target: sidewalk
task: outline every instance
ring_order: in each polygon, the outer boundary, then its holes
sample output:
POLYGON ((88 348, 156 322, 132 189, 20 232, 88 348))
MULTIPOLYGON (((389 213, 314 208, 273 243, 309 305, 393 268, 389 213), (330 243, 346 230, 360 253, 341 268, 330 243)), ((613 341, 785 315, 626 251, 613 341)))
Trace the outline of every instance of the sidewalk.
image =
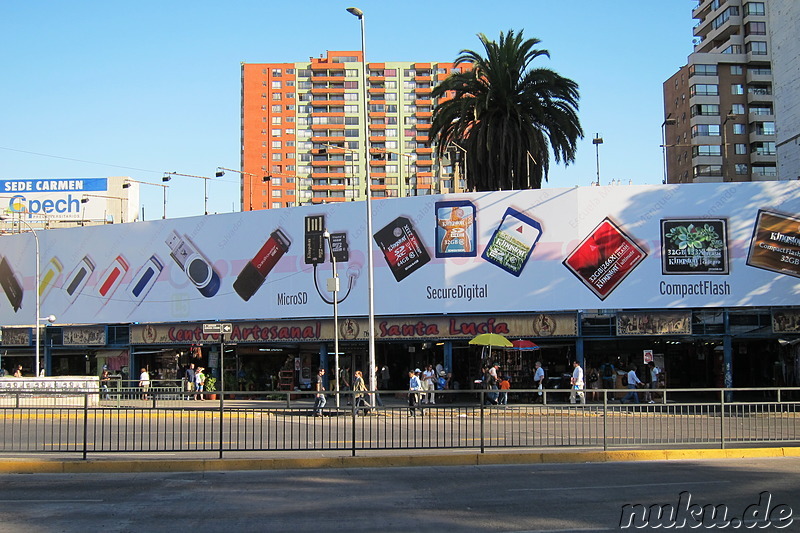
POLYGON ((586 449, 577 449, 570 451, 489 451, 485 453, 448 450, 402 450, 360 451, 359 457, 343 451, 323 452, 288 452, 272 453, 272 457, 264 458, 265 453, 243 452, 227 452, 238 457, 219 459, 216 454, 200 452, 189 458, 164 458, 172 454, 153 452, 146 453, 96 454, 87 460, 69 457, 76 454, 60 454, 56 455, 28 454, 0 455, 0 474, 62 473, 66 474, 87 473, 182 472, 348 468, 378 468, 434 466, 467 466, 554 463, 584 463, 761 458, 776 457, 800 457, 800 447, 765 447, 761 448, 632 450, 601 451, 586 449))

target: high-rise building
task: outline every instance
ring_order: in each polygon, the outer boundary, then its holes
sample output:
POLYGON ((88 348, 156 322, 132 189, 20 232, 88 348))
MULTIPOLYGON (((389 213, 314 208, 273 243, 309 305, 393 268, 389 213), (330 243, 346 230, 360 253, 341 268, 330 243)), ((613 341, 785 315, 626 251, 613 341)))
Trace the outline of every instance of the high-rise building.
POLYGON ((671 183, 778 180, 776 157, 776 119, 773 85, 771 42, 768 27, 768 1, 726 0, 699 0, 691 15, 698 21, 694 29, 695 45, 686 65, 664 83, 664 115, 663 130, 666 182, 671 183))
POLYGON ((454 168, 460 154, 457 146, 450 158, 436 160, 433 148, 427 144, 434 102, 431 97, 432 88, 457 68, 451 63, 390 62, 368 64, 368 102, 363 102, 361 51, 330 51, 323 56, 296 63, 242 63, 242 127, 241 132, 242 210, 250 210, 365 199, 364 166, 364 143, 368 142, 371 187, 373 198, 398 197, 453 192, 460 189, 460 171, 454 168), (367 104, 368 125, 363 125, 362 111, 367 104))
POLYGON ((776 144, 778 163, 778 175, 780 179, 791 180, 800 179, 800 40, 797 36, 800 32, 800 3, 796 0, 771 0, 769 12, 769 28, 771 36, 773 66, 775 89, 776 135, 776 144))

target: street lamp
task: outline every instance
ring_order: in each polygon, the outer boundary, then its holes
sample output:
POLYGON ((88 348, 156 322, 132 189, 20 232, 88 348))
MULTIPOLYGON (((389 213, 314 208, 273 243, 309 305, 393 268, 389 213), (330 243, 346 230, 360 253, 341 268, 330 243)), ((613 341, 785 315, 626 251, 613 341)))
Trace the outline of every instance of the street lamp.
POLYGON ((332 278, 328 278, 327 283, 327 290, 333 293, 334 331, 334 349, 335 371, 335 389, 336 395, 335 400, 337 408, 340 406, 339 383, 339 341, 338 318, 338 294, 340 287, 339 279, 337 269, 336 259, 333 250, 333 246, 330 233, 326 228, 322 235, 328 244, 332 266, 332 278))
POLYGON ((455 142, 449 143, 454 146, 460 150, 464 153, 463 158, 463 164, 462 164, 464 172, 464 180, 465 184, 468 184, 467 163, 467 150, 455 142))
POLYGON ((126 178, 122 185, 122 189, 126 189, 130 187, 130 183, 137 183, 155 186, 162 187, 163 189, 163 212, 162 219, 166 219, 166 211, 167 193, 166 189, 170 186, 168 185, 148 182, 135 180, 128 178, 126 178))
MULTIPOLYGON (((40 322, 44 320, 53 323, 57 318, 53 315, 49 315, 45 318, 40 317, 41 309, 41 302, 40 298, 41 294, 40 281, 40 244, 38 235, 34 228, 27 222, 20 217, 18 221, 28 227, 29 231, 33 234, 35 242, 35 329, 35 376, 38 378, 40 374, 40 322)), ((6 216, 0 216, 0 220, 7 220, 6 216)))
POLYGON ((162 178, 162 182, 167 182, 171 180, 171 176, 181 176, 195 178, 204 180, 204 214, 208 216, 208 210, 207 206, 208 200, 207 184, 210 177, 194 175, 185 174, 174 172, 164 172, 164 176, 162 178))
MULTIPOLYGON (((726 125, 729 120, 733 119, 735 120, 736 116, 730 109, 721 125, 722 131, 722 140, 723 148, 722 152, 723 156, 722 163, 722 178, 723 182, 726 181, 725 177, 726 171, 726 167, 728 164, 728 151, 727 134, 727 130, 726 125)), ((732 179, 727 181, 733 181, 732 179)))
MULTIPOLYGON (((372 199, 369 160, 369 149, 368 114, 367 110, 368 102, 367 75, 368 65, 366 59, 365 32, 365 23, 363 11, 356 7, 348 7, 347 11, 359 19, 361 32, 361 46, 363 67, 362 72, 362 87, 363 101, 362 112, 364 132, 364 155, 366 186, 366 199, 367 221, 366 249, 368 264, 368 334, 369 370, 369 382, 370 390, 377 390, 375 367, 374 309, 374 282, 372 240, 373 236, 372 221, 372 199)), ((375 401, 373 396, 373 407, 375 401)))
POLYGON ((89 202, 90 197, 98 198, 113 199, 120 199, 120 223, 124 223, 124 202, 126 199, 125 197, 109 196, 105 195, 87 194, 83 194, 80 203, 85 204, 89 202))
POLYGON ((672 113, 668 113, 664 121, 661 126, 662 128, 662 143, 663 171, 664 175, 661 183, 666 184, 668 179, 667 172, 668 174, 668 167, 666 139, 666 126, 673 126, 677 124, 677 120, 671 117, 672 113))
MULTIPOLYGON (((244 176, 248 176, 250 178, 249 195, 249 210, 253 211, 253 204, 252 200, 253 194, 253 179, 258 175, 251 173, 237 170, 223 167, 217 167, 215 174, 217 178, 224 176, 226 170, 227 171, 234 172, 244 176)), ((271 180, 269 176, 262 176, 262 183, 271 183, 271 180)), ((268 186, 267 191, 271 203, 271 188, 268 186)), ((242 201, 242 211, 244 206, 244 201, 242 201)))
POLYGON ((599 145, 604 143, 602 139, 597 132, 595 138, 592 139, 592 143, 596 146, 596 159, 597 177, 596 186, 600 186, 599 160, 599 145))
POLYGON ((530 169, 530 161, 534 161, 533 162, 535 166, 537 163, 530 151, 526 150, 526 154, 527 180, 527 185, 529 189, 531 188, 530 169))

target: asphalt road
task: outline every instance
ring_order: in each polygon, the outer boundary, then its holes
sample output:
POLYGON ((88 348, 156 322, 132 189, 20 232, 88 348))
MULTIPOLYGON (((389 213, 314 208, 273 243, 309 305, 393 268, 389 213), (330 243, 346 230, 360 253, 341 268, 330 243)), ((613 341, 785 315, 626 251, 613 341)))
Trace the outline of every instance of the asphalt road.
MULTIPOLYGON (((727 506, 727 520, 743 517, 746 510, 758 520, 761 510, 787 526, 783 531, 797 531, 800 517, 800 458, 773 458, 765 459, 611 463, 450 466, 174 473, 100 474, 0 474, 0 532, 150 532, 199 531, 220 532, 311 531, 315 532, 418 531, 479 532, 483 531, 546 532, 610 531, 619 529, 624 504, 680 506, 683 501, 700 514, 704 505, 727 506)), ((741 525, 764 525, 750 520, 741 525)))

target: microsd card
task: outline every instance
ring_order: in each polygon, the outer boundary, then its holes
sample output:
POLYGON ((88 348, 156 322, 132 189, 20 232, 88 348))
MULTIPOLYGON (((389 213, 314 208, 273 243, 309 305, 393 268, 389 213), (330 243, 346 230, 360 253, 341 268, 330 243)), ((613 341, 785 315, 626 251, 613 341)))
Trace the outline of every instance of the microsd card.
POLYGON ((430 261, 430 257, 410 220, 404 217, 399 217, 373 235, 376 242, 382 251, 387 262, 395 278, 399 282, 430 261))

